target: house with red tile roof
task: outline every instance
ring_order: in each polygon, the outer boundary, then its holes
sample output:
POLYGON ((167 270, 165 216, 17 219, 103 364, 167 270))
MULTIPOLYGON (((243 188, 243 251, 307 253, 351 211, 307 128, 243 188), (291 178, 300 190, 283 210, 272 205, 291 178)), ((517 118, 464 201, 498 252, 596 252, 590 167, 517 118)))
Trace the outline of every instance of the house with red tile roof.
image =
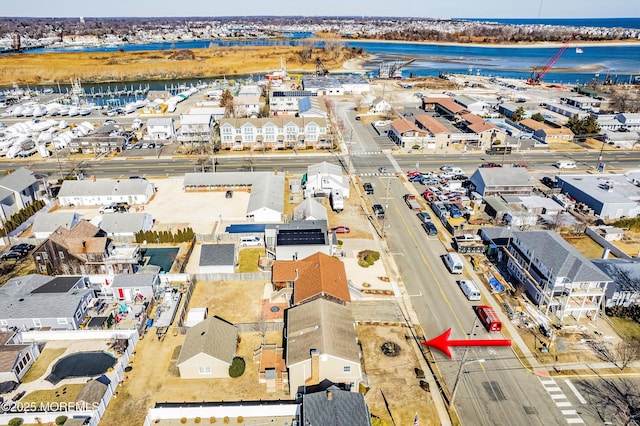
POLYGON ((396 119, 390 123, 390 130, 387 132, 389 137, 394 143, 400 147, 410 146, 414 144, 420 144, 425 141, 421 140, 428 136, 426 130, 419 128, 415 123, 405 119, 396 119))
POLYGON ((351 302, 344 264, 338 259, 319 252, 300 260, 275 260, 272 267, 272 283, 276 292, 286 289, 291 289, 292 295, 292 305, 297 305, 321 298, 343 305, 351 302))
POLYGON ((466 113, 461 116, 459 122, 465 126, 470 131, 478 135, 479 137, 476 144, 479 148, 488 147, 499 142, 503 144, 506 138, 504 130, 486 121, 481 117, 472 113, 466 113))

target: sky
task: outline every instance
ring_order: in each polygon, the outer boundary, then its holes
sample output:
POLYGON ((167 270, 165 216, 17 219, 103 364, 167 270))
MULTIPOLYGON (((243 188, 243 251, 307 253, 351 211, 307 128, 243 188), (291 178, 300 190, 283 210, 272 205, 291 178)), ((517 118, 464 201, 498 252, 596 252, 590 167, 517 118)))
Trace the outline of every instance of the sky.
POLYGON ((240 0, 236 1, 218 0, 43 0, 14 1, 3 1, 2 16, 7 17, 169 17, 194 16, 352 16, 405 16, 432 18, 594 18, 621 17, 640 17, 640 2, 636 0, 533 0, 526 1, 512 0, 460 0, 450 1, 434 0, 406 1, 398 4, 391 0, 334 0, 312 1, 290 0, 240 0))

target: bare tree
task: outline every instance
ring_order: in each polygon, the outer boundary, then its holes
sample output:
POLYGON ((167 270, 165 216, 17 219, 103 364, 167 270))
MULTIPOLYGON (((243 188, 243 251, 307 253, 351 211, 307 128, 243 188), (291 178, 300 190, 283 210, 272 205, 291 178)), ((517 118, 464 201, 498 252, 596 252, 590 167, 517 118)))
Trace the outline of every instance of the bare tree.
POLYGON ((636 340, 627 341, 622 339, 616 346, 615 351, 617 362, 616 364, 620 370, 624 370, 630 363, 640 360, 640 343, 636 340))
POLYGON ((586 406, 586 410, 593 412, 603 422, 610 422, 609 424, 629 425, 636 424, 636 421, 640 419, 640 391, 634 383, 625 379, 606 379, 601 377, 599 381, 587 380, 576 382, 587 390, 583 394, 587 396, 589 402, 586 406))

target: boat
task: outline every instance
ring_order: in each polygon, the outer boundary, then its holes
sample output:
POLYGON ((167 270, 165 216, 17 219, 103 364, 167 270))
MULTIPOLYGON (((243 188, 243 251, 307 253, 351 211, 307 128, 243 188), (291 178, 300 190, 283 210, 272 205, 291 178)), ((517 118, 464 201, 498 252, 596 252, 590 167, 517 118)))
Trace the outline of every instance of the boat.
POLYGON ((16 106, 12 111, 11 115, 14 117, 21 117, 25 114, 23 114, 24 107, 20 106, 16 106))
POLYGON ((78 107, 74 106, 71 106, 69 109, 68 115, 71 117, 79 115, 79 111, 78 107))
POLYGON ((134 102, 129 102, 131 103, 127 103, 124 108, 124 112, 128 114, 133 112, 136 110, 136 106, 134 102))
POLYGON ((577 46, 575 50, 576 54, 580 54, 584 53, 583 49, 582 49, 578 47, 577 46))
POLYGON ((92 111, 92 107, 88 106, 89 107, 80 107, 78 110, 79 115, 84 116, 90 115, 92 111))
POLYGON ((66 106, 62 106, 58 111, 59 115, 64 116, 68 116, 70 111, 70 108, 66 106))

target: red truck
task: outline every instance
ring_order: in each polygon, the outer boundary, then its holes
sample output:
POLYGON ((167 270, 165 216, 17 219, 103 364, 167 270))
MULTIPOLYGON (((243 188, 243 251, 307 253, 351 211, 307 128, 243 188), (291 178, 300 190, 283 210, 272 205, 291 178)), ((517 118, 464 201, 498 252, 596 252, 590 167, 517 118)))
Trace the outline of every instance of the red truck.
POLYGON ((502 323, 498 316, 492 307, 481 305, 475 308, 477 314, 487 331, 492 332, 500 332, 502 328, 502 323))
POLYGON ((423 209, 422 208, 415 195, 411 194, 405 194, 403 198, 408 207, 416 211, 420 211, 423 209))

